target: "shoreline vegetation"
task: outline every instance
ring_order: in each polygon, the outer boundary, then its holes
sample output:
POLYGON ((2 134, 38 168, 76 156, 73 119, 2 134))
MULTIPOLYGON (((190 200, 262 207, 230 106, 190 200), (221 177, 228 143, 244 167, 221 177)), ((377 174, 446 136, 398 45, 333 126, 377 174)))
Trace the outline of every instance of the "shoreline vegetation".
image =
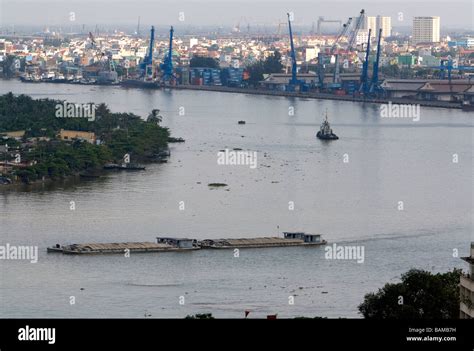
POLYGON ((77 106, 77 104, 51 99, 34 99, 25 95, 16 96, 11 92, 0 96, 0 189, 18 184, 32 184, 60 180, 81 175, 90 176, 100 176, 106 164, 127 162, 142 163, 160 162, 169 153, 168 142, 172 142, 177 138, 171 138, 169 130, 159 125, 162 119, 158 110, 153 110, 145 121, 141 116, 130 113, 112 113, 105 104, 96 105, 90 104, 94 110, 94 118, 86 118, 75 116, 57 117, 58 106, 63 106, 67 103, 77 106))

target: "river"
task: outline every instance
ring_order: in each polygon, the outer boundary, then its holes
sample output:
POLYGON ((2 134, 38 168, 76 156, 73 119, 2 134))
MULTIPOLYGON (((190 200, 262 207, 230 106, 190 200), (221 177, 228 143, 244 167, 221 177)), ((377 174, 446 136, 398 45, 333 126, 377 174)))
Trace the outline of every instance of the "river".
POLYGON ((366 293, 375 291, 386 283, 398 281, 401 274, 414 267, 440 273, 465 265, 454 253, 467 256, 473 236, 473 114, 456 110, 421 107, 419 121, 406 118, 381 118, 379 105, 371 104, 211 92, 142 90, 108 86, 87 86, 1 81, 0 91, 78 102, 105 102, 113 112, 132 112, 144 117, 154 108, 160 108, 164 126, 170 128, 172 135, 186 139, 184 144, 172 144, 169 163, 148 165, 146 172, 115 173, 97 181, 55 183, 32 189, 0 190, 0 244, 39 246, 39 262, 0 260, 0 317, 131 317, 184 317, 188 314, 210 313, 218 317, 243 317, 245 309, 251 311, 249 317, 261 317, 276 313, 280 316, 360 317, 357 308, 366 293), (325 259, 325 246, 241 250, 238 258, 231 250, 121 255, 73 256, 46 253, 46 247, 58 243, 153 241, 156 236, 203 238, 275 236, 286 230, 320 233, 332 244, 364 246, 365 262, 325 259), (217 165, 217 152, 225 148, 257 151, 258 167, 217 165), (324 143, 314 137, 326 111, 339 141, 324 143), (227 183, 228 187, 211 190, 207 183, 227 183), (70 210, 70 201, 75 201, 76 209, 70 210))

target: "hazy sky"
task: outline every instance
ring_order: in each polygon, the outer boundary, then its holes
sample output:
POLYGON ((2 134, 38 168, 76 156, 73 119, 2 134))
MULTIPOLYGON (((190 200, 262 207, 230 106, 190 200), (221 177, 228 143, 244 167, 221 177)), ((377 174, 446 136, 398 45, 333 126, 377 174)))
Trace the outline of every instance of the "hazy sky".
POLYGON ((0 25, 18 24, 55 25, 65 25, 69 23, 70 12, 74 12, 76 24, 87 25, 136 24, 139 15, 143 25, 153 24, 158 25, 218 25, 235 26, 239 21, 244 29, 248 24, 253 25, 263 24, 274 25, 285 18, 286 12, 291 11, 295 13, 295 24, 310 25, 321 15, 329 19, 340 19, 344 21, 350 16, 355 16, 363 7, 368 15, 392 15, 392 26, 411 26, 412 16, 440 16, 442 27, 473 29, 474 7, 474 0, 400 0, 396 1, 372 0, 367 1, 349 0, 299 0, 295 1, 245 0, 100 0, 0 0, 0 25), (184 12, 184 22, 179 21, 179 12, 184 12), (402 21, 397 20, 400 12, 404 15, 402 21))

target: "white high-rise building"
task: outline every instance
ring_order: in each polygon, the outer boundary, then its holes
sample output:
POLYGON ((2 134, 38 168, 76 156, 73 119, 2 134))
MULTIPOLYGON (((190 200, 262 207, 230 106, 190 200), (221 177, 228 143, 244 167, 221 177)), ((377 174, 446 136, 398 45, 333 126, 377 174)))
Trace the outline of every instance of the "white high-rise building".
POLYGON ((377 38, 380 27, 382 30, 382 38, 391 36, 391 29, 392 31, 391 22, 391 17, 387 16, 383 16, 377 15, 379 16, 369 16, 365 18, 364 26, 363 27, 366 31, 371 30, 371 38, 377 38))
POLYGON ((432 16, 430 17, 414 17, 413 22, 412 42, 415 44, 420 43, 435 43, 440 41, 440 16, 432 16))
POLYGON ((391 29, 392 31, 391 22, 391 17, 387 16, 377 16, 376 21, 376 32, 378 36, 378 33, 379 29, 382 29, 382 38, 389 37, 391 36, 391 29))
POLYGON ((377 26, 376 17, 374 16, 369 16, 365 18, 365 21, 363 29, 367 30, 368 31, 370 29, 372 33, 372 36, 376 31, 376 24, 377 26))

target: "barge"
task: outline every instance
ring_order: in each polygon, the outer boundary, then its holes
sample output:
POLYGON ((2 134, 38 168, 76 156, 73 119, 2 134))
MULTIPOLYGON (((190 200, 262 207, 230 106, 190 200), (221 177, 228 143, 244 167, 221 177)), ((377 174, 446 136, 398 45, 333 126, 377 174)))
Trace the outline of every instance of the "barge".
POLYGON ((321 238, 321 234, 309 234, 302 232, 284 232, 284 237, 267 237, 251 238, 229 239, 207 239, 199 242, 200 247, 204 249, 219 249, 264 248, 277 247, 300 246, 317 246, 326 244, 327 242, 321 238))
POLYGON ((229 239, 207 239, 200 241, 195 239, 166 237, 157 237, 155 242, 133 242, 111 243, 94 243, 63 245, 57 244, 47 248, 47 253, 80 254, 120 254, 136 252, 136 253, 157 252, 182 251, 190 251, 204 249, 230 249, 282 247, 295 246, 317 246, 327 244, 326 240, 322 239, 320 234, 309 234, 302 232, 284 232, 284 237, 263 237, 251 238, 229 239))
POLYGON ((133 253, 161 252, 195 250, 200 248, 194 247, 180 247, 165 243, 143 242, 125 242, 123 243, 97 243, 75 244, 62 246, 58 244, 52 247, 47 248, 48 253, 79 254, 123 254, 127 252, 133 253))

